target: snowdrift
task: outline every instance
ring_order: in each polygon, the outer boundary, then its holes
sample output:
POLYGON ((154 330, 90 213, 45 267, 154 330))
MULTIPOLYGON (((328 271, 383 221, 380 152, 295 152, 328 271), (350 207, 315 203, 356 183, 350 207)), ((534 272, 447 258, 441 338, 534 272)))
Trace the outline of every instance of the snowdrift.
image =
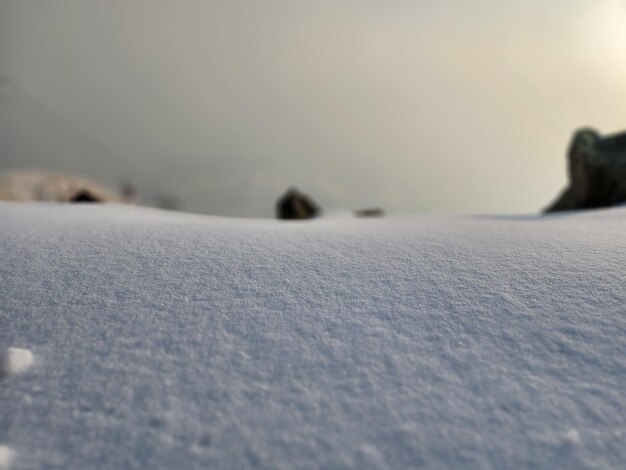
POLYGON ((103 206, 32 203, 0 203, 0 350, 12 350, 10 371, 0 379, 0 455, 11 468, 347 468, 617 468, 626 462, 626 208, 540 217, 451 217, 419 216, 378 219, 329 218, 306 222, 232 219, 184 214, 118 205, 103 206))

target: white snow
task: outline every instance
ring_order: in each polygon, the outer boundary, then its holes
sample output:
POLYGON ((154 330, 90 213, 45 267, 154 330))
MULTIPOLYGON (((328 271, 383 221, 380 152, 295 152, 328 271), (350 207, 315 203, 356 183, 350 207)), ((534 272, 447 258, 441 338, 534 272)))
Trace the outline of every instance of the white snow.
POLYGON ((567 431, 564 436, 564 441, 568 444, 575 445, 579 445, 581 442, 580 434, 579 434, 578 430, 574 429, 570 429, 572 430, 567 431))
POLYGON ((31 352, 27 349, 12 347, 8 347, 0 357, 0 378, 8 377, 14 375, 24 372, 30 368, 34 362, 34 358, 31 352))
POLYGON ((39 203, 1 203, 0 208, 0 349, 23 344, 45 360, 45 366, 0 382, 0 443, 16 451, 12 468, 408 468, 621 468, 626 458, 626 209, 521 217, 467 217, 417 216, 376 219, 333 218, 302 222, 233 219, 193 215, 123 206, 73 206, 39 203))
POLYGON ((6 446, 0 445, 0 470, 8 470, 10 469, 14 454, 12 450, 6 446))

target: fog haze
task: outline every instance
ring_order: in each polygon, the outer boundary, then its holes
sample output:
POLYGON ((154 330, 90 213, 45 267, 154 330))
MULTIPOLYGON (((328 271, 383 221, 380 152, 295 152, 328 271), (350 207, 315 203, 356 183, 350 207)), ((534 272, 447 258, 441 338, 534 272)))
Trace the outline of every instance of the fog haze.
POLYGON ((0 0, 0 169, 39 168, 84 174, 113 186, 130 181, 148 204, 157 194, 178 198, 184 210, 231 216, 272 216, 275 199, 288 187, 294 185, 313 196, 325 209, 381 206, 391 212, 513 213, 537 211, 546 206, 565 185, 565 151, 573 130, 589 124, 606 133, 626 128, 626 1, 614 0, 388 2, 360 1, 279 2, 275 1, 54 1, 0 0))

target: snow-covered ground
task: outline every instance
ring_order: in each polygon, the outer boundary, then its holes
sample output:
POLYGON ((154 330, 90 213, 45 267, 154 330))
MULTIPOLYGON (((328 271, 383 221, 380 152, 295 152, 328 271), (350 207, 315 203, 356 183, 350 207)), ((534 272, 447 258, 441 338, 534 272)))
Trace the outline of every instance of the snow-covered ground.
POLYGON ((423 216, 358 219, 339 217, 303 222, 215 218, 118 205, 111 206, 2 203, 0 207, 0 346, 6 362, 31 366, 0 378, 0 455, 11 468, 411 468, 622 468, 626 459, 626 208, 538 217, 459 217, 423 216))

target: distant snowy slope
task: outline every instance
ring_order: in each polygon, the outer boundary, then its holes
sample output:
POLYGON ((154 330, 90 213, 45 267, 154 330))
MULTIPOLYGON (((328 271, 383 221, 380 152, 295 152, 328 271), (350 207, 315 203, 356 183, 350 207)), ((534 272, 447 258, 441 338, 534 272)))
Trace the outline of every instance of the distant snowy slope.
POLYGON ((0 349, 21 348, 33 354, 30 369, 0 379, 0 447, 15 468, 386 468, 622 468, 626 459, 626 208, 546 217, 391 217, 383 219, 328 218, 301 223, 207 217, 123 206, 0 203, 0 349))

